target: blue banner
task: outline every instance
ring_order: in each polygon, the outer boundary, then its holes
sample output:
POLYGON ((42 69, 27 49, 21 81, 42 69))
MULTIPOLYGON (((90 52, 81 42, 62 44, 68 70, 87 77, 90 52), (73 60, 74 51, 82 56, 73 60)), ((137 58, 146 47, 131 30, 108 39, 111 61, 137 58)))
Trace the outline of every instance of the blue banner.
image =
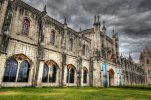
POLYGON ((107 87, 107 71, 106 64, 102 64, 102 68, 103 76, 103 86, 106 87, 107 87))
POLYGON ((121 67, 119 67, 117 72, 118 74, 119 81, 118 82, 119 85, 122 85, 122 78, 121 80, 122 76, 122 71, 121 67))

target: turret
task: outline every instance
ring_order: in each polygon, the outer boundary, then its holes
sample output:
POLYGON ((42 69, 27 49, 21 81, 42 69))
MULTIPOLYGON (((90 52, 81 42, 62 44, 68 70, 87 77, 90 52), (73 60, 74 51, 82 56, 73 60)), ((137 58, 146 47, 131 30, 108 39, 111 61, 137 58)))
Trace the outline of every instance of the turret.
POLYGON ((94 26, 96 26, 100 25, 100 17, 98 16, 94 16, 94 26))
POLYGON ((113 52, 115 56, 113 57, 117 59, 119 56, 119 42, 117 33, 115 33, 114 28, 112 32, 112 36, 113 48, 113 52))
POLYGON ((105 21, 103 19, 103 27, 102 28, 103 32, 107 32, 106 31, 105 21))
POLYGON ((100 21, 100 17, 98 16, 96 17, 95 15, 94 20, 94 32, 93 41, 94 49, 94 53, 98 56, 100 56, 101 51, 100 53, 101 49, 101 43, 100 30, 100 25, 101 27, 100 21))
POLYGON ((116 35, 114 29, 112 31, 112 38, 116 38, 116 35))
POLYGON ((129 51, 129 55, 128 59, 131 61, 133 61, 132 56, 131 58, 131 53, 129 51))
POLYGON ((64 21, 64 31, 63 40, 62 47, 64 51, 65 51, 67 47, 66 48, 67 44, 66 46, 67 42, 67 20, 65 16, 64 21))
POLYGON ((44 17, 47 13, 47 9, 45 4, 43 11, 42 12, 42 13, 44 17))
POLYGON ((45 27, 46 20, 46 16, 47 12, 46 9, 46 5, 45 5, 41 15, 38 22, 39 26, 39 37, 38 41, 39 39, 38 44, 38 59, 41 60, 43 59, 44 55, 44 44, 45 46, 44 41, 45 27))

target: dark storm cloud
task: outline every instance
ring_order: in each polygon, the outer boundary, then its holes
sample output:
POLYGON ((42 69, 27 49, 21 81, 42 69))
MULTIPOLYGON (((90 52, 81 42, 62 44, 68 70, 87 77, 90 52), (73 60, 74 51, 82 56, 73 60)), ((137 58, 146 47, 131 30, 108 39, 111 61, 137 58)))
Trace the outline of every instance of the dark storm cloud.
POLYGON ((83 29, 92 27, 94 15, 100 15, 102 22, 102 20, 106 20, 107 26, 107 34, 110 35, 113 28, 114 28, 117 33, 119 34, 120 42, 120 51, 124 53, 126 55, 128 55, 128 52, 132 52, 132 56, 133 56, 135 61, 137 61, 139 56, 139 52, 142 51, 147 44, 150 49, 151 47, 151 0, 26 0, 26 2, 42 11, 44 5, 46 4, 47 6, 48 15, 49 15, 54 18, 61 22, 63 22, 64 17, 67 17, 68 23, 69 26, 76 30, 77 30, 81 27, 83 29))

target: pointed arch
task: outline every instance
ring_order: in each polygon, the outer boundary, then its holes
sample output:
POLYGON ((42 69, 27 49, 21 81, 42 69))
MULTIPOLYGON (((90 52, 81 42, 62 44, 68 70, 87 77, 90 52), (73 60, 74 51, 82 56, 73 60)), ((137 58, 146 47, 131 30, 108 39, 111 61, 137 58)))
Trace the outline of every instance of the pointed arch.
POLYGON ((76 70, 75 66, 72 64, 68 64, 67 67, 69 69, 74 68, 74 70, 76 70))
MULTIPOLYGON (((31 59, 27 56, 23 54, 17 54, 10 56, 8 59, 8 60, 14 58, 17 62, 21 62, 26 60, 27 61, 31 64, 30 65, 34 64, 33 63, 31 59)), ((33 66, 31 66, 31 67, 32 67, 33 66)))
POLYGON ((50 43, 53 45, 55 45, 56 37, 56 33, 53 29, 50 34, 50 43))
POLYGON ((113 69, 110 69, 109 72, 109 86, 113 86, 114 84, 114 77, 115 73, 113 69))
POLYGON ((70 64, 68 64, 67 67, 67 83, 74 83, 75 81, 75 75, 76 69, 74 65, 70 64))
POLYGON ((30 19, 26 17, 23 19, 22 28, 22 30, 21 34, 24 35, 29 35, 30 25, 30 19))
POLYGON ((44 64, 43 69, 42 82, 47 82, 48 80, 48 75, 49 69, 47 65, 48 64, 44 64))
POLYGON ((49 60, 45 62, 43 69, 43 73, 42 82, 45 82, 56 83, 57 79, 57 76, 59 68, 58 64, 54 61, 53 60, 49 60))
POLYGON ((3 80, 3 82, 15 82, 17 72, 18 62, 13 58, 8 60, 7 60, 6 64, 5 69, 3 80))
POLYGON ((56 82, 57 74, 57 66, 53 65, 50 67, 50 71, 51 75, 49 78, 49 82, 54 83, 56 82))
POLYGON ((85 67, 83 67, 83 83, 86 84, 87 83, 87 79, 88 69, 85 67))
POLYGON ((30 69, 30 65, 28 61, 24 60, 26 61, 24 61, 20 64, 18 76, 17 82, 28 82, 29 73, 30 69))
POLYGON ((29 76, 29 74, 31 67, 33 63, 32 62, 28 57, 23 54, 18 54, 14 55, 8 58, 8 60, 6 62, 5 67, 6 65, 3 79, 3 82, 28 82, 29 76))

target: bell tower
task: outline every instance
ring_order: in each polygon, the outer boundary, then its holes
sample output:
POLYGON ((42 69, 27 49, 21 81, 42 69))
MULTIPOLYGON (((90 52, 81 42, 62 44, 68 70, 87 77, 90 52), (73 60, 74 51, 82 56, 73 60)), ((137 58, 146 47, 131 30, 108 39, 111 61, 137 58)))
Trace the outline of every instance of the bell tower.
POLYGON ((101 31, 100 33, 101 28, 100 17, 99 16, 95 16, 94 19, 94 32, 93 39, 93 43, 94 49, 93 47, 94 55, 95 56, 100 56, 101 54, 101 35, 100 37, 101 31))

